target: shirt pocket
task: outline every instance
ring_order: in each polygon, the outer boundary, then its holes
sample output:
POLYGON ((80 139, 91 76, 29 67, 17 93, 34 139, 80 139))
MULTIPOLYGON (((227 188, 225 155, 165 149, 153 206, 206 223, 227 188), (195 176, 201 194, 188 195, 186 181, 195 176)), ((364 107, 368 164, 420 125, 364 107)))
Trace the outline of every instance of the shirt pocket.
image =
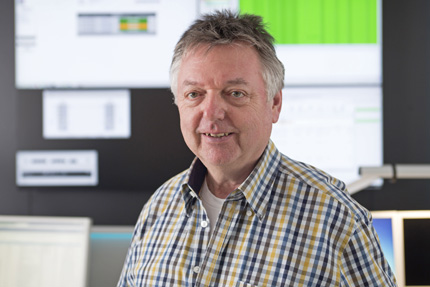
POLYGON ((240 281, 236 283, 235 287, 258 287, 260 286, 254 285, 240 281))

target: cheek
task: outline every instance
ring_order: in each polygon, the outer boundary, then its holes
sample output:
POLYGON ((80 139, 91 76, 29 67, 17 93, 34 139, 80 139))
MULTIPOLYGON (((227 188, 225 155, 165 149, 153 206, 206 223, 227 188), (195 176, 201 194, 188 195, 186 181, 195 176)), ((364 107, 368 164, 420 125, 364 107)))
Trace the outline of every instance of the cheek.
POLYGON ((255 107, 252 112, 248 114, 250 119, 252 118, 252 120, 256 126, 263 128, 264 128, 272 124, 273 116, 273 114, 271 108, 264 103, 262 103, 260 107, 255 107))
POLYGON ((180 127, 182 136, 187 146, 191 149, 191 147, 194 145, 192 144, 194 141, 192 135, 190 126, 187 122, 187 121, 186 117, 180 116, 180 127))
POLYGON ((185 115, 182 113, 180 113, 180 127, 183 134, 185 132, 188 125, 187 123, 187 119, 185 115))
POLYGON ((258 133, 258 136, 260 136, 264 138, 269 137, 270 137, 271 132, 273 123, 273 117, 272 113, 270 109, 264 111, 260 111, 260 112, 259 116, 254 118, 255 129, 255 133, 258 133))
POLYGON ((193 130, 195 129, 195 123, 194 125, 195 120, 193 120, 193 115, 191 111, 188 111, 183 109, 179 109, 180 123, 180 127, 183 134, 188 134, 193 130))

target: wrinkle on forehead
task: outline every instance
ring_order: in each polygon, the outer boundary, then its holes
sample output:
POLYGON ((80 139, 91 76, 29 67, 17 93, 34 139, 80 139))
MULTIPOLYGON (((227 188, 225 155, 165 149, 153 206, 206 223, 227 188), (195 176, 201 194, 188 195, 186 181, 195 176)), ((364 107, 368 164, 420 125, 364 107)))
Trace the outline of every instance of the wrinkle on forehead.
POLYGON ((220 47, 231 47, 235 46, 243 48, 249 47, 253 47, 255 46, 251 44, 243 41, 233 41, 235 42, 221 43, 197 43, 193 45, 188 46, 183 53, 182 60, 190 55, 194 55, 198 52, 204 49, 205 49, 204 55, 206 55, 215 48, 220 47))

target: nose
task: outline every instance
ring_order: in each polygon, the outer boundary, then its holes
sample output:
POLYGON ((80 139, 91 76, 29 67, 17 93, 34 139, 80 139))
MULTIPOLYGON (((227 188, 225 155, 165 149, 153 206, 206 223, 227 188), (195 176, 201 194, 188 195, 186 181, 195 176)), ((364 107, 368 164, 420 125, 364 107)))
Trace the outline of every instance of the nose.
POLYGON ((212 121, 223 120, 225 117, 227 109, 227 105, 221 94, 209 92, 205 97, 202 107, 203 111, 203 114, 206 119, 212 121))

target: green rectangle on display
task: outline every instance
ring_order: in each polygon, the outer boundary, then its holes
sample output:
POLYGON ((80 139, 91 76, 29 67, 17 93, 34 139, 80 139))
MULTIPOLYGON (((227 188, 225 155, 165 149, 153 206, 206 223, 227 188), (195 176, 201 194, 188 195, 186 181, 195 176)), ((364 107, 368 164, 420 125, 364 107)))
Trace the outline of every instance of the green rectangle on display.
POLYGON ((377 0, 263 0, 240 0, 240 9, 242 13, 250 13, 260 15, 268 25, 268 30, 275 38, 277 44, 373 44, 377 43, 377 0))

